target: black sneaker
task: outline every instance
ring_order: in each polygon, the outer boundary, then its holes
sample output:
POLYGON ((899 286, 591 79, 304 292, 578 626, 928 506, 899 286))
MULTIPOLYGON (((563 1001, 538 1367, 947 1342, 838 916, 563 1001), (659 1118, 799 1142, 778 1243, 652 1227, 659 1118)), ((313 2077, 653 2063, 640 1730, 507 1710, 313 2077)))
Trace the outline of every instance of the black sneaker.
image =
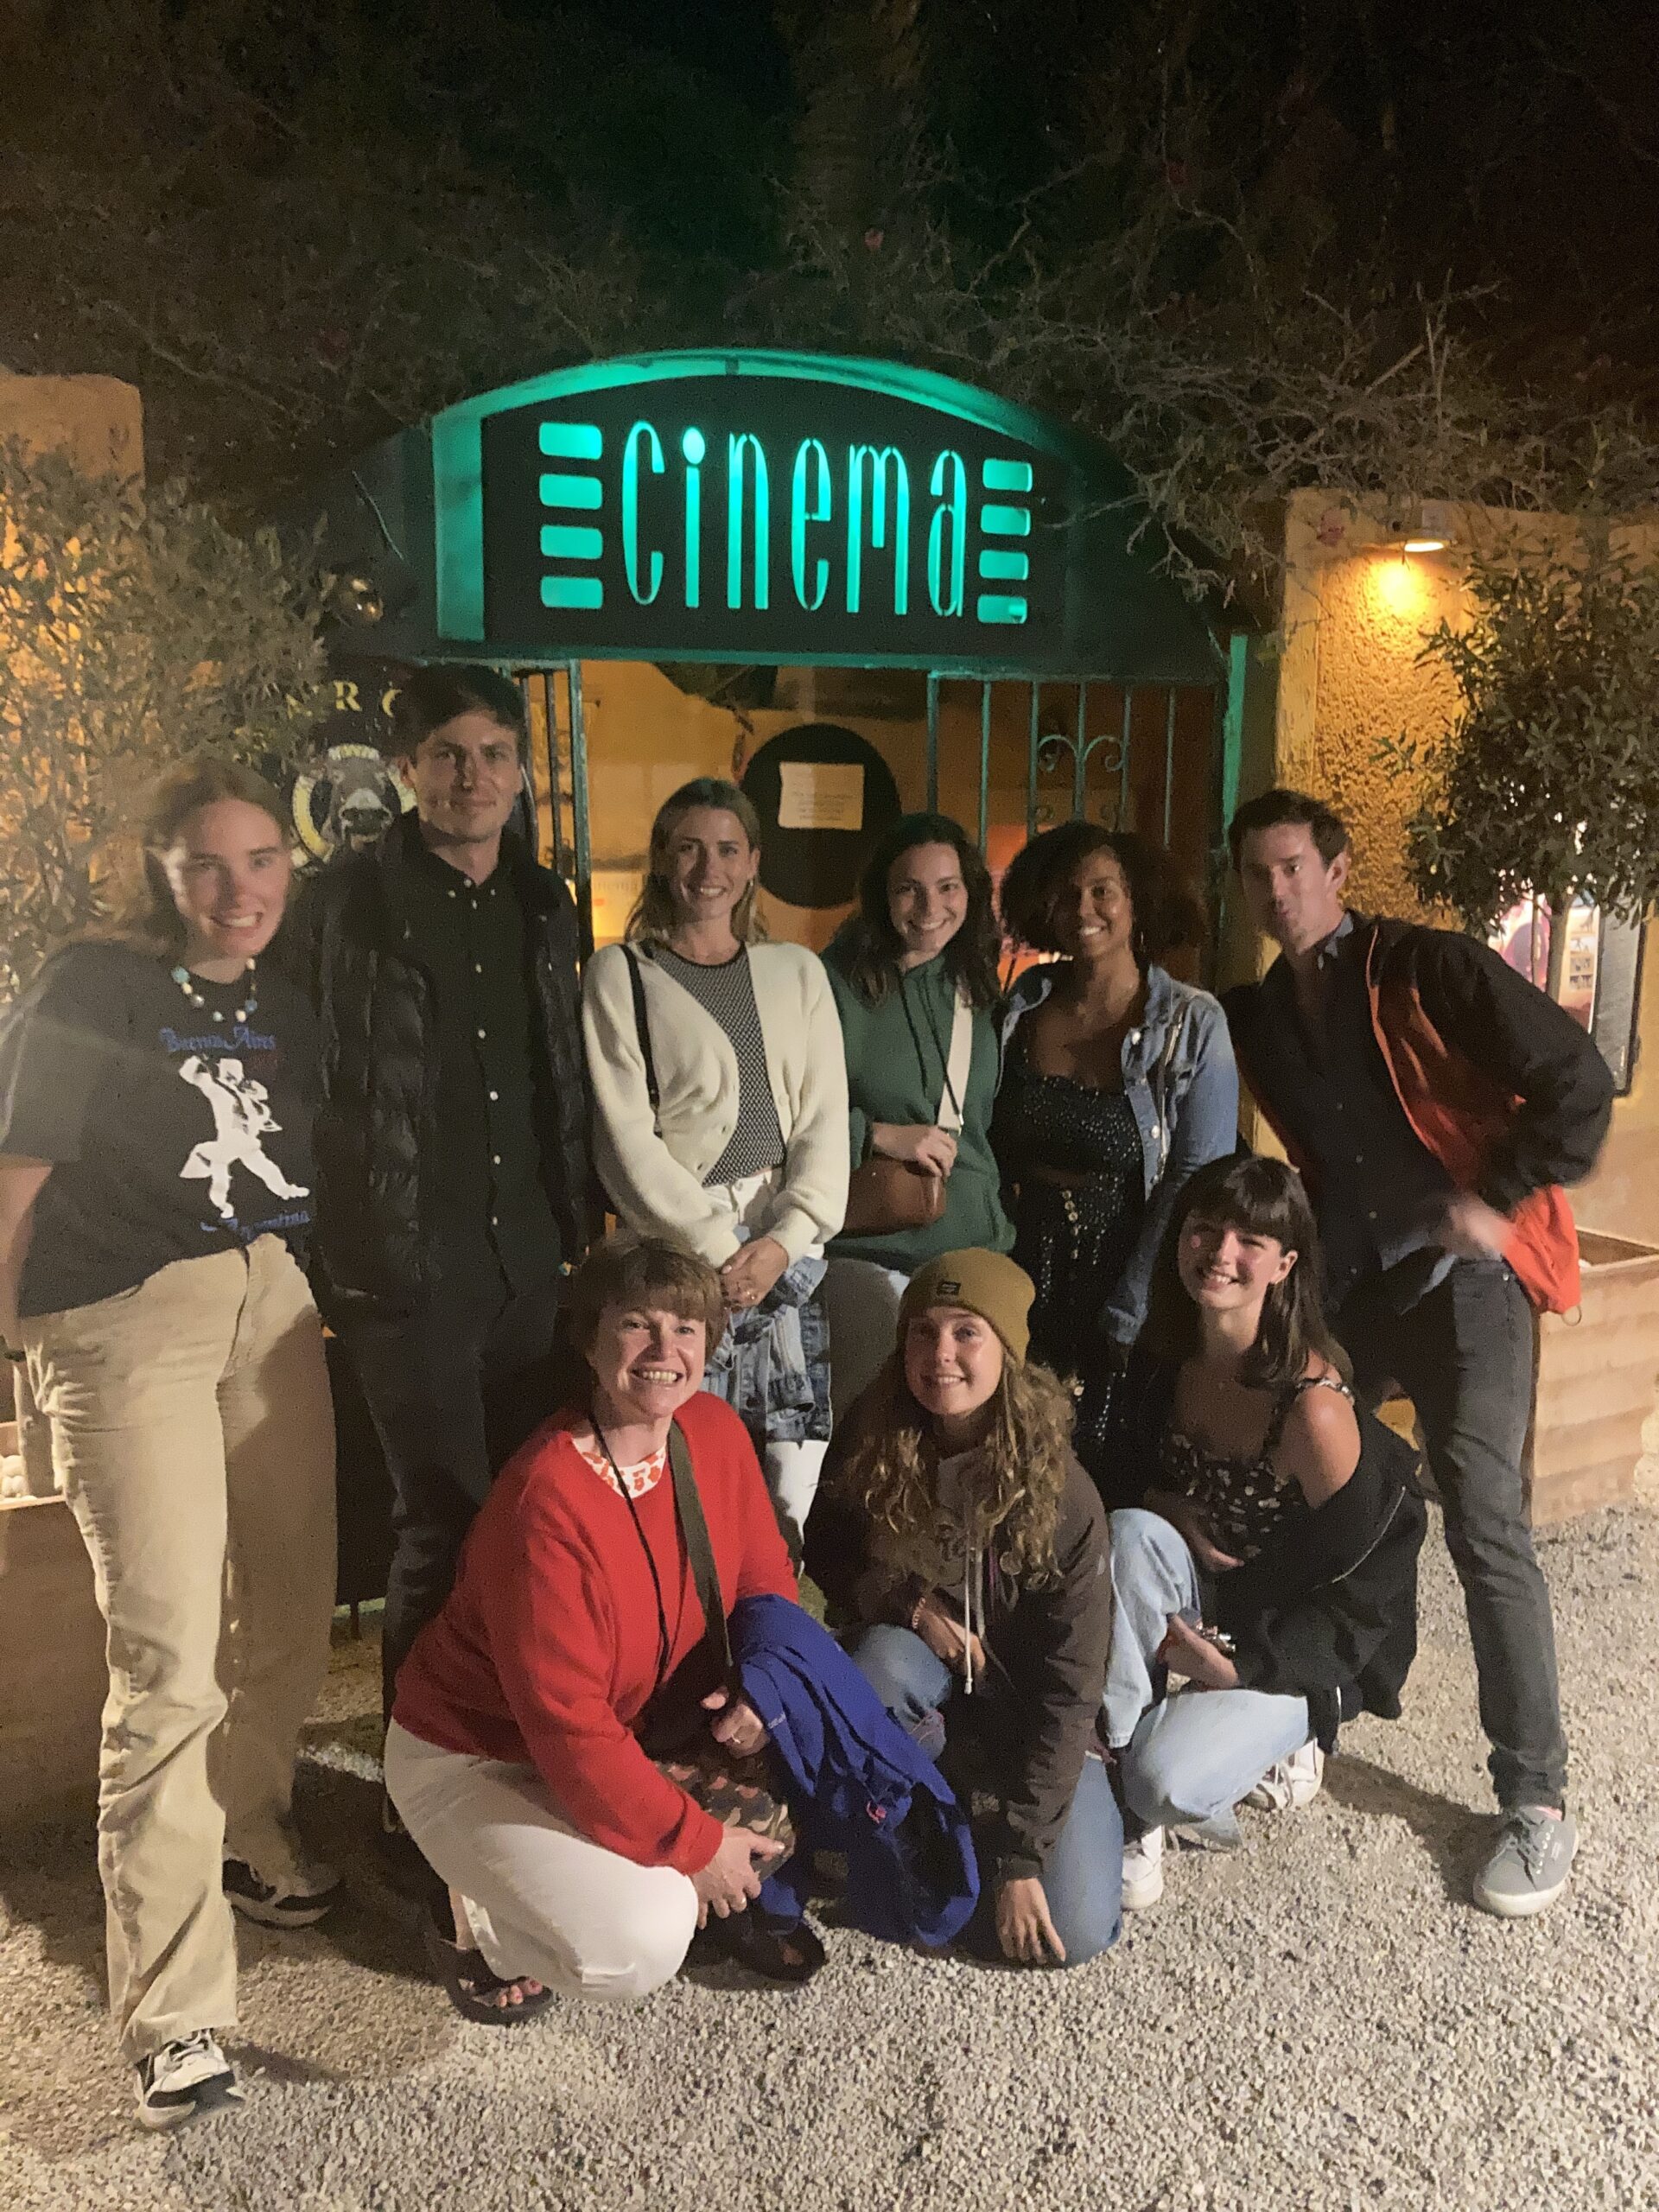
POLYGON ((150 2131, 173 2128, 215 2111, 241 2105, 245 2094, 212 2030, 205 2030, 170 2042, 137 2063, 136 2094, 140 2123, 150 2131))
POLYGON ((345 1884, 329 1867, 315 1868, 312 1885, 301 1888, 281 1889, 263 1881, 245 1862, 226 1859, 222 1874, 224 1891, 232 1908, 251 1921, 281 1929, 300 1929, 317 1923, 345 1897, 345 1884))

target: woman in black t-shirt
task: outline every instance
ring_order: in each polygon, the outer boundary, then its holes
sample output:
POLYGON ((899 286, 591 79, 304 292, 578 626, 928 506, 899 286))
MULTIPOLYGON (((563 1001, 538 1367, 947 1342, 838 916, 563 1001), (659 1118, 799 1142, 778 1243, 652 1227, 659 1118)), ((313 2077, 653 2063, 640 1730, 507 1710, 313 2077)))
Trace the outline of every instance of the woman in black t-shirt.
POLYGON ((59 953, 0 1021, 0 1330, 49 1424, 55 1474, 86 1541, 107 1629, 111 1692, 104 1712, 99 1826, 112 2007, 146 2126, 169 2126, 241 2096, 213 2031, 235 2024, 235 1953, 230 1905, 274 1926, 308 1925, 335 1902, 339 1881, 302 1852, 289 1810, 296 1739, 326 1671, 334 1578, 333 1426, 321 1327, 298 1260, 310 1221, 315 1047, 309 1007, 261 957, 281 922, 292 862, 276 794, 251 770, 207 760, 174 770, 156 791, 143 837, 148 904, 126 933, 59 953))

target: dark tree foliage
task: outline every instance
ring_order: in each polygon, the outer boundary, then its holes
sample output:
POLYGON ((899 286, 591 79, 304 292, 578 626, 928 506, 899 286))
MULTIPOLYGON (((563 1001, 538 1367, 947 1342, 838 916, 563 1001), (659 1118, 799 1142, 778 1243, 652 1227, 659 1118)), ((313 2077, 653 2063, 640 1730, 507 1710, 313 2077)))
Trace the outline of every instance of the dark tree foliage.
POLYGON ((594 353, 733 340, 896 354, 963 375, 1074 418, 1117 447, 1189 568, 1201 541, 1233 581, 1270 559, 1273 496, 1309 481, 1359 499, 1431 493, 1528 505, 1650 498, 1655 276, 1640 213, 1658 161, 1659 12, 1627 0, 16 0, 0 24, 0 359, 17 370, 111 370, 144 388, 153 467, 188 468, 214 496, 262 508, 340 457, 467 392, 594 353))
MULTIPOLYGON (((1564 555, 1521 551, 1483 555, 1469 567, 1470 620, 1455 627, 1443 621, 1427 639, 1423 656, 1450 672, 1459 700, 1446 740, 1426 745, 1396 738, 1385 749, 1398 769, 1415 780, 1423 798, 1408 826, 1410 870, 1420 897, 1448 906, 1473 930, 1484 931, 1512 905, 1530 896, 1560 916, 1583 896, 1623 919, 1639 918, 1659 897, 1659 747, 1654 737, 1655 700, 1659 697, 1659 567, 1640 544, 1598 531, 1564 555)), ((1549 990, 1559 996, 1567 931, 1551 931, 1549 990)))

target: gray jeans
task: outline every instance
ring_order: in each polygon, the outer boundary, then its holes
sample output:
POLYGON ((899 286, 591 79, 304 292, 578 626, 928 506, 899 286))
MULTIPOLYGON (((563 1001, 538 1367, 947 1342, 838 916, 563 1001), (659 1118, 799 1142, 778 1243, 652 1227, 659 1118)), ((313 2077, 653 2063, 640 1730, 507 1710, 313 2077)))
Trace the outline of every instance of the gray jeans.
POLYGON ((1356 1393, 1373 1408, 1393 1382, 1411 1397, 1443 1508, 1447 1546, 1462 1584, 1477 1669, 1481 1724, 1491 1746, 1489 1764, 1500 1805, 1562 1806, 1568 1756, 1561 1724, 1550 1599, 1527 1525, 1522 1463, 1533 1389, 1535 1320, 1529 1303, 1511 1270, 1503 1262, 1459 1260, 1442 1281, 1404 1313, 1393 1309, 1380 1281, 1367 1281, 1348 1297, 1336 1321, 1337 1332, 1354 1363, 1356 1393))

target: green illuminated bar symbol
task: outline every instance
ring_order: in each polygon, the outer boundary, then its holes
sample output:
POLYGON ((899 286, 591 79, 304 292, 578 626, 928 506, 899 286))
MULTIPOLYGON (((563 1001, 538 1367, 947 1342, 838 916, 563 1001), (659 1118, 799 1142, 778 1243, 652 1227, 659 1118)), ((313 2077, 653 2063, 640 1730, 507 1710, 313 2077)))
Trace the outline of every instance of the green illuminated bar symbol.
POLYGON ((980 622, 988 624, 1023 624, 1027 618, 1027 601, 1023 598, 982 594, 976 599, 976 616, 980 622))
POLYGON ((979 520, 982 531, 988 535, 1022 537, 1028 535, 1031 530, 1031 517, 1028 509, 1002 505, 988 505, 981 509, 979 520))
POLYGON ((543 474, 539 479, 538 494, 540 502, 544 506, 596 510, 601 505, 601 486, 599 478, 583 475, 543 474))
POLYGON ((594 461, 603 455, 603 437, 601 429, 594 424, 544 421, 539 426, 539 448, 543 456, 594 461))
MULTIPOLYGON (((601 458, 604 445, 599 426, 549 420, 537 426, 541 454, 550 458, 591 461, 601 458)), ((602 505, 602 487, 599 477, 586 474, 541 473, 537 480, 540 505, 556 509, 597 512, 602 505)), ((603 557, 603 532, 598 528, 560 524, 543 524, 538 536, 543 557, 593 563, 603 557)), ((594 609, 603 607, 603 583, 598 577, 557 575, 543 577, 540 586, 541 604, 549 608, 594 609)))
MULTIPOLYGON (((593 528, 548 524, 542 527, 540 533, 541 552, 544 557, 592 562, 600 560, 603 550, 603 537, 601 531, 593 528)), ((982 559, 982 574, 988 573, 982 559)))
POLYGON ((1029 576, 1029 557, 1023 552, 990 549, 981 550, 978 558, 978 575, 984 581, 1025 582, 1029 576))
POLYGON ((542 578, 540 591, 542 603, 547 608, 598 609, 603 605, 603 585, 599 578, 572 576, 554 576, 542 578))
POLYGON ((988 459, 982 464, 982 484, 986 490, 1007 493, 1029 493, 1033 487, 1033 472, 1031 463, 1002 459, 988 459))

